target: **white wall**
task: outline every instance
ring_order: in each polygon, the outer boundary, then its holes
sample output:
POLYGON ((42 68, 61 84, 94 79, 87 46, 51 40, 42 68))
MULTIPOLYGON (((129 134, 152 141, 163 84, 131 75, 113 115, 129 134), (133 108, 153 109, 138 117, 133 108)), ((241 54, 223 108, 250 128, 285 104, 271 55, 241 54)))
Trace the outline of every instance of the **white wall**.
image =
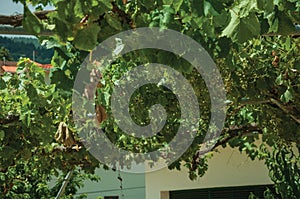
POLYGON ((219 148, 220 153, 214 153, 214 156, 209 161, 208 170, 204 176, 194 181, 189 180, 187 170, 178 171, 176 170, 168 170, 167 168, 154 172, 146 173, 145 177, 146 185, 146 199, 160 199, 160 192, 163 191, 179 190, 201 188, 223 187, 234 186, 253 185, 268 184, 272 184, 272 182, 268 176, 268 171, 263 162, 257 161, 253 161, 244 154, 241 154, 238 150, 227 147, 226 149, 219 148))

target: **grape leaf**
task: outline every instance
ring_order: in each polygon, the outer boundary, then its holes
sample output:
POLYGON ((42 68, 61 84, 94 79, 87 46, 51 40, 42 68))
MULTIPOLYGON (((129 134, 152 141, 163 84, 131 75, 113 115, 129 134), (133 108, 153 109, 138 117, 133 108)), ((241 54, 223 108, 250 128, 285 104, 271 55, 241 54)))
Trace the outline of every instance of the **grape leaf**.
POLYGON ((42 28, 42 25, 40 21, 29 9, 25 4, 24 6, 24 16, 22 24, 25 31, 31 34, 35 35, 39 34, 42 28))
POLYGON ((230 12, 231 14, 231 20, 228 26, 223 30, 222 35, 222 36, 226 36, 232 39, 232 41, 242 43, 259 35, 260 33, 260 24, 257 17, 254 13, 252 13, 246 17, 240 18, 239 17, 235 12, 231 10, 230 12))
POLYGON ((173 2, 173 0, 163 0, 163 4, 166 5, 171 5, 173 2))
POLYGON ((293 100, 293 96, 292 91, 291 89, 287 89, 281 96, 280 98, 284 103, 288 103, 288 102, 293 100))
POLYGON ((112 27, 117 30, 121 30, 122 28, 121 22, 114 16, 110 15, 112 14, 107 14, 106 13, 105 18, 108 24, 112 27))
POLYGON ((183 2, 183 0, 173 0, 173 5, 175 12, 178 12, 183 2))
POLYGON ((97 44, 97 36, 100 29, 100 27, 96 24, 92 24, 78 31, 74 40, 74 45, 75 43, 76 48, 87 51, 92 50, 97 44))

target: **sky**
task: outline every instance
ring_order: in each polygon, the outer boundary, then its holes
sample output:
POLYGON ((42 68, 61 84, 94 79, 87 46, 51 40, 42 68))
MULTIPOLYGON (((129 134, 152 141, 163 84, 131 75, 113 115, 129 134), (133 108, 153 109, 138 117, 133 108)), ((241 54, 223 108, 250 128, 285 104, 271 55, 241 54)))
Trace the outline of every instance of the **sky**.
POLYGON ((19 13, 23 13, 23 5, 20 3, 17 4, 15 3, 11 0, 0 0, 0 15, 13 15, 19 13))
MULTIPOLYGON (((0 15, 11 15, 22 14, 23 12, 23 4, 19 3, 16 3, 11 0, 0 0, 0 15)), ((14 35, 1 35, 0 33, 0 36, 5 36, 14 37, 14 35)), ((44 9, 53 9, 53 7, 48 6, 44 9)), ((33 11, 34 11, 34 8, 31 6, 28 7, 33 11)), ((34 37, 32 36, 25 36, 28 37, 34 37)), ((18 35, 19 38, 22 35, 18 35)))
MULTIPOLYGON (((23 5, 20 3, 15 3, 11 0, 0 0, 0 15, 12 15, 19 14, 23 13, 23 5)), ((34 10, 32 6, 29 6, 29 7, 32 11, 34 10)), ((48 6, 44 9, 52 9, 50 8, 52 7, 48 6)))

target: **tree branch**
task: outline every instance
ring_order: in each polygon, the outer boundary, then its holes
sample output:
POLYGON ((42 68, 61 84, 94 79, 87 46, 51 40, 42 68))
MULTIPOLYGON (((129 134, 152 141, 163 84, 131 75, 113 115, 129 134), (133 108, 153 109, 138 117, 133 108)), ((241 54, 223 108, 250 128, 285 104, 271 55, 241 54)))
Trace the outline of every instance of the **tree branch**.
POLYGON ((293 114, 291 110, 287 107, 284 105, 280 103, 281 102, 273 98, 271 98, 270 101, 272 103, 282 110, 284 112, 290 116, 296 123, 300 124, 300 118, 299 114, 298 117, 296 116, 297 114, 293 114))
POLYGON ((288 35, 284 35, 279 33, 265 33, 260 36, 266 37, 279 36, 289 36, 296 37, 300 36, 300 32, 298 31, 296 31, 288 35))
MULTIPOLYGON (((23 16, 23 14, 17 14, 19 15, 14 15, 8 16, 4 15, 0 15, 0 24, 3 25, 10 25, 15 27, 22 26, 23 16)), ((56 10, 47 10, 43 11, 33 12, 33 14, 37 16, 40 20, 43 20, 48 19, 47 14, 48 14, 55 11, 56 10)))
MULTIPOLYGON (((210 151, 216 148, 221 145, 223 145, 227 143, 232 139, 236 137, 238 137, 250 135, 254 133, 262 133, 262 129, 258 126, 255 124, 248 124, 250 125, 240 126, 232 126, 228 128, 224 128, 222 134, 227 136, 222 139, 219 139, 211 149, 209 146, 207 150, 205 150, 201 149, 196 152, 191 163, 192 164, 192 168, 196 169, 198 163, 201 156, 210 151)), ((252 105, 263 104, 274 105, 280 109, 290 117, 297 123, 300 124, 300 118, 298 113, 292 108, 294 107, 289 107, 283 104, 278 100, 274 98, 269 98, 271 99, 261 100, 249 100, 242 102, 240 106, 237 108, 239 109, 246 105, 252 105)))
POLYGON ((4 118, 0 119, 0 125, 5 125, 19 121, 19 116, 15 115, 11 115, 11 116, 6 117, 8 118, 4 118))
POLYGON ((201 156, 208 152, 213 150, 219 146, 224 144, 228 143, 228 141, 236 137, 240 137, 244 136, 251 135, 254 133, 262 133, 262 129, 254 123, 252 124, 250 124, 242 126, 232 126, 228 128, 224 128, 222 135, 227 135, 225 138, 218 140, 212 148, 210 148, 210 147, 206 150, 201 149, 196 152, 192 159, 191 165, 192 163, 191 171, 195 171, 199 162, 199 161, 201 158, 201 156))
POLYGON ((225 144, 230 140, 234 138, 239 136, 239 137, 253 134, 254 132, 262 134, 262 129, 258 126, 255 124, 248 124, 250 125, 240 126, 233 126, 229 128, 224 128, 223 134, 228 134, 228 136, 223 139, 219 140, 215 145, 212 150, 216 148, 221 145, 225 144))
POLYGON ((280 109, 290 117, 297 123, 300 124, 300 117, 298 113, 291 107, 289 107, 283 104, 278 100, 273 97, 268 98, 270 99, 256 100, 246 100, 240 103, 240 106, 237 107, 237 109, 235 109, 231 115, 235 114, 237 112, 243 107, 247 105, 254 105, 263 104, 274 105, 280 109))

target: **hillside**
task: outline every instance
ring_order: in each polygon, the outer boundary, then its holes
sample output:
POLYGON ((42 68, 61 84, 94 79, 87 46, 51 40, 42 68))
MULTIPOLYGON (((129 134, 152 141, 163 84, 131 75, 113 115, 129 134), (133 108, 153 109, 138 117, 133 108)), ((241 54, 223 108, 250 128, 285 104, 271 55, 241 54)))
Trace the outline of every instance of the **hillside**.
POLYGON ((43 46, 41 46, 38 40, 34 38, 22 37, 10 37, 0 36, 0 48, 3 47, 7 49, 12 57, 14 61, 16 61, 21 57, 27 57, 31 59, 33 59, 33 52, 35 52, 35 61, 39 62, 40 63, 50 63, 53 55, 53 50, 51 49, 47 49, 43 46))

